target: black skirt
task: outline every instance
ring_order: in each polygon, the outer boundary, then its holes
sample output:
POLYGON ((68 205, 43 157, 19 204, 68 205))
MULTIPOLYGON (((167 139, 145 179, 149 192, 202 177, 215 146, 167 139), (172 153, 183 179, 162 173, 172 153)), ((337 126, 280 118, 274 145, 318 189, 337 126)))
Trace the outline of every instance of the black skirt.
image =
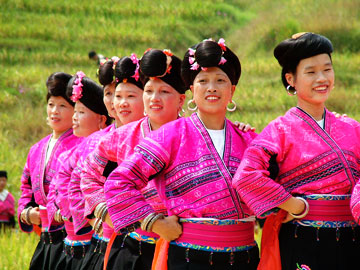
POLYGON ((155 244, 151 244, 144 242, 140 242, 128 236, 123 241, 120 237, 117 242, 115 238, 112 249, 118 249, 117 255, 110 254, 109 259, 107 266, 107 270, 151 270, 152 262, 154 254, 155 248, 155 244))
POLYGON ((226 270, 230 269, 251 270, 256 270, 259 262, 259 250, 257 246, 245 251, 233 252, 234 253, 226 252, 212 252, 192 249, 170 244, 168 254, 168 270, 226 270))
POLYGON ((78 246, 73 246, 75 247, 69 246, 64 244, 63 250, 64 256, 59 260, 57 265, 54 270, 79 270, 83 263, 85 257, 89 249, 90 245, 78 246))
POLYGON ((30 270, 54 270, 59 261, 63 259, 64 255, 63 250, 63 240, 66 236, 65 230, 60 230, 53 232, 42 232, 41 235, 40 240, 36 248, 29 267, 30 270))
POLYGON ((360 251, 360 227, 351 228, 319 228, 309 227, 286 223, 282 225, 279 235, 279 239, 281 260, 283 270, 292 270, 297 269, 297 265, 306 265, 312 270, 333 270, 354 269, 359 257, 360 251))
POLYGON ((106 253, 107 242, 93 237, 91 240, 91 244, 89 249, 85 257, 82 265, 80 269, 83 270, 103 270, 104 259, 105 251, 106 253))

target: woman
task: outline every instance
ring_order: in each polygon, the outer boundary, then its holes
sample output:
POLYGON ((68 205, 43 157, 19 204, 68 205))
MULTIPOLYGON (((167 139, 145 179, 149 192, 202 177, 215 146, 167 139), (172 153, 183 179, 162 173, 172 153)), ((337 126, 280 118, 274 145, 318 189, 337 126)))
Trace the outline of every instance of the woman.
MULTIPOLYGON (((146 117, 140 120, 128 124, 118 129, 108 136, 101 142, 96 150, 88 157, 83 176, 82 181, 83 186, 88 188, 88 191, 84 191, 86 200, 90 207, 89 213, 96 211, 96 208, 104 206, 105 200, 105 195, 103 189, 104 183, 106 179, 100 176, 107 162, 111 161, 119 163, 132 153, 134 146, 152 131, 157 129, 162 125, 166 123, 177 119, 185 98, 185 88, 180 75, 181 60, 168 51, 152 50, 146 52, 142 58, 139 67, 141 71, 141 80, 145 84, 143 98, 146 117)), ((120 235, 114 244, 112 249, 122 245, 123 247, 120 252, 115 256, 110 256, 107 269, 123 269, 128 266, 131 269, 150 269, 155 247, 155 240, 159 236, 139 230, 127 236, 122 244, 120 235)), ((160 213, 164 209, 153 186, 149 186, 141 191, 160 213)), ((129 110, 123 102, 118 111, 123 123, 130 120, 129 110)), ((120 83, 117 88, 131 85, 129 79, 124 80, 120 75, 118 78, 120 83)), ((139 78, 135 74, 134 78, 139 78)))
POLYGON ((47 136, 31 147, 26 162, 21 180, 21 189, 22 193, 18 203, 18 220, 21 229, 26 232, 31 232, 33 229, 33 225, 41 225, 41 238, 34 253, 32 260, 30 264, 30 269, 54 269, 62 253, 62 242, 66 234, 62 224, 57 224, 49 225, 46 208, 49 186, 55 175, 58 164, 58 158, 60 154, 68 150, 82 140, 74 135, 71 128, 72 124, 72 117, 74 110, 74 103, 66 95, 66 90, 67 84, 71 78, 71 75, 61 72, 57 72, 50 75, 46 82, 47 88, 47 121, 52 130, 52 134, 47 136))
POLYGON ((135 147, 135 152, 124 161, 109 177, 105 184, 105 192, 109 212, 115 231, 139 227, 145 231, 158 233, 164 240, 171 241, 168 252, 168 269, 239 269, 256 269, 258 258, 258 249, 254 240, 254 218, 248 218, 251 214, 231 187, 232 176, 240 162, 245 149, 255 135, 253 132, 243 133, 225 117, 228 104, 232 102, 232 98, 241 73, 240 63, 237 57, 226 45, 222 38, 219 43, 207 39, 188 50, 182 64, 182 73, 185 84, 193 92, 193 101, 199 110, 188 118, 182 118, 166 124, 143 140, 135 147), (155 184, 160 197, 166 208, 168 217, 156 212, 153 206, 147 202, 139 190, 145 187, 149 182, 155 184), (183 224, 181 229, 178 219, 183 224))
POLYGON ((0 170, 0 230, 4 230, 7 228, 13 228, 15 225, 14 215, 15 213, 15 200, 13 196, 6 188, 7 180, 8 180, 7 176, 7 172, 5 171, 0 170))
POLYGON ((67 235, 64 241, 64 257, 60 259, 55 269, 79 269, 82 264, 86 253, 90 245, 93 233, 90 229, 87 233, 79 236, 74 233, 74 226, 72 217, 77 215, 77 212, 70 212, 70 204, 71 198, 69 198, 68 187, 73 170, 81 156, 99 140, 104 134, 103 129, 108 126, 111 121, 103 101, 103 89, 79 70, 70 81, 67 88, 67 94, 75 104, 75 108, 73 118, 73 125, 74 135, 78 137, 87 138, 81 144, 62 154, 59 159, 62 163, 59 167, 57 176, 50 186, 47 208, 49 221, 62 222, 65 220, 65 227, 67 235), (101 132, 96 131, 101 130, 101 132))
MULTIPOLYGON (((357 161, 360 156, 359 147, 354 138, 359 138, 359 123, 349 118, 337 118, 325 108, 325 104, 334 85, 334 73, 331 56, 333 49, 331 42, 324 36, 311 33, 299 33, 280 43, 274 50, 274 54, 282 68, 282 81, 287 91, 297 95, 297 107, 292 108, 283 116, 271 122, 253 142, 247 151, 233 181, 234 186, 241 197, 255 214, 259 217, 278 208, 283 209, 278 214, 267 219, 263 233, 263 240, 268 239, 267 231, 275 224, 282 225, 279 234, 280 253, 281 261, 269 262, 273 269, 294 269, 307 266, 311 269, 351 269, 360 251, 359 238, 359 227, 356 226, 349 207, 351 192, 359 176, 359 165, 357 161)), ((270 243, 262 241, 262 256, 259 269, 269 269, 265 259, 276 245, 278 231, 274 230, 275 239, 268 238, 270 243)))

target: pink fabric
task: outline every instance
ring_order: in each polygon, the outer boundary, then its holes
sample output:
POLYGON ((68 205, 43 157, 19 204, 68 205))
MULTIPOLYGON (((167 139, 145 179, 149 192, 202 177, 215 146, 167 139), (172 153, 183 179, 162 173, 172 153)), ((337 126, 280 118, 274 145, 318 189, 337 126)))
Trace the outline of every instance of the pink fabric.
POLYGON ((191 223, 182 223, 183 234, 175 241, 182 242, 197 245, 217 247, 223 248, 226 247, 236 247, 249 245, 254 243, 254 222, 247 222, 238 224, 218 226, 214 225, 210 225, 191 223))
POLYGON ((45 209, 41 209, 39 210, 40 214, 41 224, 41 228, 42 232, 47 231, 49 228, 49 223, 48 219, 47 210, 45 209))
POLYGON ((67 189, 70 176, 74 166, 75 166, 74 157, 76 150, 78 146, 74 146, 73 148, 69 150, 64 152, 59 156, 58 161, 57 173, 54 178, 50 185, 49 192, 47 198, 48 199, 46 207, 50 224, 54 223, 54 217, 56 212, 60 209, 60 214, 68 219, 70 219, 71 216, 69 208, 69 202, 67 194, 67 189))
POLYGON ((67 235, 66 238, 71 241, 87 241, 91 240, 92 237, 94 232, 92 231, 89 232, 85 234, 80 235, 76 235, 74 231, 74 228, 73 223, 69 221, 65 221, 65 227, 67 235))
POLYGON ((13 195, 9 192, 5 200, 3 201, 0 200, 0 221, 9 221, 10 217, 14 216, 15 214, 15 201, 13 195))
POLYGON ((113 228, 112 228, 108 225, 105 223, 103 223, 103 237, 109 239, 110 239, 114 231, 113 228))
POLYGON ((351 208, 352 214, 355 220, 359 225, 360 223, 360 182, 358 182, 355 187, 352 194, 350 206, 351 208))
POLYGON ((101 138, 116 128, 114 124, 104 129, 94 133, 87 137, 81 145, 77 149, 75 164, 74 168, 71 173, 68 186, 69 208, 73 221, 74 229, 76 233, 88 224, 87 220, 84 215, 85 199, 80 187, 81 171, 83 167, 85 159, 89 153, 93 151, 99 142, 101 138))
POLYGON ((247 207, 240 199, 231 185, 232 177, 240 163, 245 150, 256 134, 252 132, 244 133, 227 120, 225 130, 225 145, 223 160, 219 155, 205 127, 195 113, 191 117, 178 119, 165 125, 158 130, 153 132, 135 148, 135 152, 124 161, 118 168, 114 170, 105 183, 105 192, 108 208, 116 232, 142 219, 154 211, 153 207, 147 202, 140 190, 146 186, 151 178, 155 184, 161 199, 167 209, 169 215, 175 215, 186 218, 193 217, 205 217, 221 219, 237 219, 246 217, 252 214, 247 207))
POLYGON ((59 137, 50 156, 47 166, 45 168, 45 159, 48 143, 52 135, 47 136, 31 147, 26 162, 21 180, 21 190, 22 192, 21 197, 18 202, 18 219, 20 227, 23 231, 28 232, 32 231, 32 225, 27 225, 21 222, 20 215, 23 209, 29 205, 41 205, 46 206, 47 202, 47 196, 49 191, 49 187, 52 180, 56 173, 58 158, 60 154, 68 150, 81 141, 82 140, 73 135, 71 128, 59 137))
POLYGON ((147 116, 139 121, 133 122, 118 128, 107 135, 100 142, 94 151, 88 155, 84 164, 81 176, 81 189, 85 198, 85 216, 92 214, 98 204, 105 201, 104 188, 104 184, 106 180, 106 176, 103 176, 104 170, 109 161, 115 162, 122 161, 127 156, 133 153, 133 149, 143 137, 149 134, 150 130, 147 116))
POLYGON ((293 107, 283 116, 278 118, 270 123, 252 143, 245 153, 243 160, 233 180, 233 185, 246 204, 259 216, 276 207, 290 198, 291 194, 301 195, 320 194, 330 194, 339 195, 350 194, 360 175, 360 124, 353 119, 346 117, 337 118, 330 112, 325 110, 325 129, 322 129, 312 117, 298 107, 293 107))
POLYGON ((344 200, 308 200, 309 206, 309 211, 307 215, 303 219, 303 220, 326 221, 352 221, 353 219, 350 209, 350 199, 344 200))

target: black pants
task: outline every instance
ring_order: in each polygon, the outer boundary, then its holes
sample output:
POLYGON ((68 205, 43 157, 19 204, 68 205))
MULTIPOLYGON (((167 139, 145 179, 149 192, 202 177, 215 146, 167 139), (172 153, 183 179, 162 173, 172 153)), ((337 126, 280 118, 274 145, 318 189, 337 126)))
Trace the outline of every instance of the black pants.
POLYGON ((245 251, 229 253, 231 252, 213 252, 213 253, 206 251, 185 248, 170 244, 168 254, 168 270, 226 270, 230 269, 249 270, 256 270, 257 266, 259 262, 259 250, 257 246, 245 251))
MULTIPOLYGON (((117 256, 114 256, 109 259, 107 267, 107 270, 151 270, 152 262, 155 250, 155 244, 151 244, 144 242, 140 242, 128 236, 124 240, 123 246, 117 254, 117 256)), ((120 241, 117 241, 118 244, 122 245, 120 241)))
POLYGON ((103 270, 104 256, 106 251, 107 243, 105 241, 94 238, 91 239, 91 244, 87 253, 83 261, 83 263, 80 269, 83 270, 103 270))
POLYGON ((64 244, 63 252, 65 255, 59 260, 57 265, 54 270, 79 270, 83 263, 85 257, 89 249, 90 245, 80 246, 73 246, 75 247, 69 246, 64 244))
POLYGON ((360 255, 360 227, 350 228, 339 228, 338 230, 334 228, 320 228, 308 227, 291 224, 283 224, 279 234, 280 252, 281 256, 282 270, 292 270, 297 269, 297 263, 300 267, 303 264, 311 268, 311 270, 333 270, 354 269, 360 255))
POLYGON ((58 231, 49 233, 45 232, 41 233, 40 240, 36 248, 29 267, 30 270, 54 270, 59 261, 64 256, 63 249, 63 240, 66 236, 65 230, 60 230, 58 231))

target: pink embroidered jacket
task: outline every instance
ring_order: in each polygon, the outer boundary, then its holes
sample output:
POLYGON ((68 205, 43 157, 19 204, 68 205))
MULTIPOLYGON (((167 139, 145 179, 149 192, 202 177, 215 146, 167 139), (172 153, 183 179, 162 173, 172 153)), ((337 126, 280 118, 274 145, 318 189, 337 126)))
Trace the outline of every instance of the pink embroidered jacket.
POLYGON ((76 155, 78 156, 75 168, 72 171, 70 179, 68 186, 68 194, 69 198, 70 210, 73 222, 74 228, 75 233, 79 233, 80 230, 84 228, 88 224, 87 220, 84 215, 85 199, 80 187, 81 173, 85 160, 89 153, 93 151, 103 137, 107 134, 115 129, 115 124, 113 124, 104 129, 94 133, 87 137, 81 145, 77 150, 78 154, 76 155))
POLYGON ((284 115, 271 122, 251 144, 245 154, 242 162, 233 180, 233 185, 241 197, 257 216, 261 215, 283 203, 293 195, 328 194, 340 195, 351 194, 352 190, 360 175, 360 126, 358 122, 349 118, 337 118, 329 111, 325 109, 325 129, 321 128, 311 116, 298 107, 293 107, 284 115))
POLYGON ((47 197, 50 184, 56 173, 56 169, 58 165, 58 158, 60 154, 68 150, 81 141, 81 139, 73 135, 72 129, 70 129, 60 136, 55 145, 49 159, 47 166, 45 167, 46 152, 51 135, 47 136, 31 147, 26 162, 21 180, 21 189, 22 193, 18 203, 18 220, 21 229, 26 232, 31 232, 34 227, 21 222, 20 217, 22 210, 29 206, 36 206, 40 205, 45 206, 47 205, 47 197))
POLYGON ((237 219, 250 216, 251 212, 241 200, 231 185, 232 177, 240 163, 245 150, 256 134, 252 132, 243 133, 227 119, 225 123, 225 142, 223 158, 219 156, 208 132, 196 113, 187 118, 182 118, 165 125, 158 130, 153 132, 135 148, 135 153, 126 159, 118 168, 114 170, 105 183, 105 192, 109 213, 113 222, 115 231, 130 226, 154 211, 153 207, 145 199, 140 190, 146 186, 149 181, 153 178, 160 197, 166 208, 169 215, 176 215, 183 218, 198 217, 224 219, 237 219))
MULTIPOLYGON (((81 188, 84 194, 85 200, 85 216, 92 214, 98 204, 106 201, 104 191, 104 184, 109 172, 106 173, 109 164, 118 162, 123 160, 128 156, 133 153, 134 147, 146 136, 150 133, 149 119, 146 117, 140 120, 130 123, 119 128, 108 134, 98 145, 94 151, 90 154, 88 156, 83 167, 81 178, 81 188)), ((160 211, 164 210, 161 201, 157 195, 156 189, 151 184, 143 190, 143 191, 149 201, 160 211)))
POLYGON ((0 194, 1 195, 5 198, 4 199, 0 198, 0 222, 9 222, 11 217, 13 217, 15 214, 15 201, 13 196, 9 191, 5 190, 3 190, 0 194))

